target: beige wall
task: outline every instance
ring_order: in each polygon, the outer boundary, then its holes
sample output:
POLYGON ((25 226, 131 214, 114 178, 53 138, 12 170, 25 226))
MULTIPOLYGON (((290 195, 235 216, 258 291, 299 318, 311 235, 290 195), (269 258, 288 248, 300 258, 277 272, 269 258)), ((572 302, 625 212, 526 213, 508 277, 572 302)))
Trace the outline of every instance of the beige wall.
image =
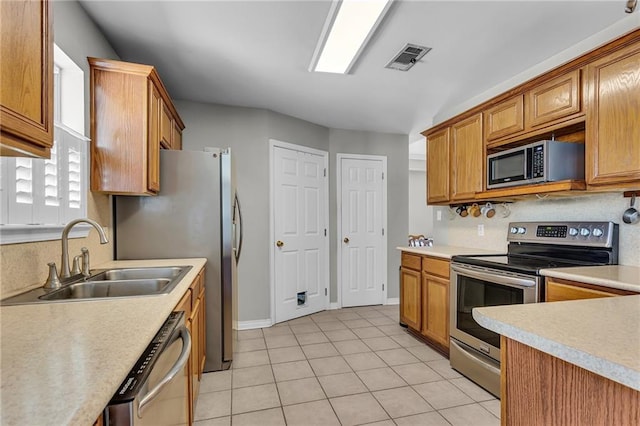
MULTIPOLYGON (((89 94, 89 69, 86 57, 93 56, 119 59, 112 48, 78 3, 74 1, 64 2, 57 1, 53 2, 54 21, 54 42, 85 72, 85 135, 90 135, 89 94)), ((0 299, 40 285, 45 281, 48 271, 47 262, 55 262, 60 269, 61 249, 60 240, 31 243, 4 245, 0 246, 0 299)), ((112 259, 112 244, 100 245, 96 232, 92 230, 87 238, 81 238, 70 240, 69 247, 71 255, 80 253, 80 248, 86 246, 90 251, 92 265, 96 265, 112 259)), ((107 228, 111 235, 111 217, 108 195, 88 193, 88 216, 107 228)))

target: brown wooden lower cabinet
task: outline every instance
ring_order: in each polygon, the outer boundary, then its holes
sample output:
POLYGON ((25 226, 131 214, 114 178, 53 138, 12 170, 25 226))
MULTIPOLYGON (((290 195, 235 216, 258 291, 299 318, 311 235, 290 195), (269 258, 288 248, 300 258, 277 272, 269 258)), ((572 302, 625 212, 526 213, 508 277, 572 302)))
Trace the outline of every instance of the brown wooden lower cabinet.
POLYGON ((174 311, 185 311, 186 326, 190 333, 192 342, 190 358, 188 364, 188 402, 189 424, 194 423, 195 405, 198 398, 205 358, 205 339, 204 318, 205 302, 204 279, 204 268, 198 275, 175 308, 174 311))
POLYGON ((525 425, 529 426, 544 425, 640 425, 640 392, 521 343, 502 336, 501 341, 501 425, 525 425))
POLYGON ((627 295, 638 294, 629 291, 594 285, 562 279, 552 278, 547 278, 545 282, 545 301, 549 302, 569 300, 585 299, 627 295))
POLYGON ((448 356, 449 348, 449 260, 403 252, 400 273, 400 320, 416 335, 421 337, 432 346, 448 356))

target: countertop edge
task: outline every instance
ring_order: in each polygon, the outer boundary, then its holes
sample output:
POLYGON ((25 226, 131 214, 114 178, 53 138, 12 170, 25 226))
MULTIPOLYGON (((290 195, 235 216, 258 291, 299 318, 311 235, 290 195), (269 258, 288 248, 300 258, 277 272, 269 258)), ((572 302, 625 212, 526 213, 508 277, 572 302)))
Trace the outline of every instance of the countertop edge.
POLYGON ((467 255, 496 254, 504 254, 499 251, 491 251, 484 249, 480 249, 465 247, 442 245, 435 245, 430 247, 426 246, 420 247, 397 246, 396 249, 404 252, 447 259, 451 259, 454 255, 467 255))
POLYGON ((565 361, 636 390, 640 391, 640 372, 634 370, 612 362, 606 359, 585 352, 521 329, 517 327, 486 316, 483 311, 490 308, 474 308, 472 312, 473 318, 482 326, 497 333, 565 361))

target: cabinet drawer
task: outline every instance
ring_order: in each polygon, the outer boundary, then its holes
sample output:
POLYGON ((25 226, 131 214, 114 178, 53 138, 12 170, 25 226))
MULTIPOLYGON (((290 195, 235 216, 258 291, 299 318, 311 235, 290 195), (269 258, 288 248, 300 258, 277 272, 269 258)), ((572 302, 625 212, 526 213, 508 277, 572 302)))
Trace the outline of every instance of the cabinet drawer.
POLYGON ((421 263, 422 257, 419 255, 410 254, 403 252, 401 259, 401 263, 402 267, 419 271, 421 270, 421 263))
POLYGON ((425 273, 442 277, 449 279, 450 273, 450 261, 431 257, 424 257, 422 264, 422 269, 425 273))
POLYGON ((629 291, 606 287, 560 279, 547 278, 546 283, 546 292, 545 301, 550 302, 556 301, 586 299, 637 294, 629 291))
POLYGON ((189 318, 191 314, 192 308, 192 291, 190 287, 185 293, 174 309, 176 311, 185 311, 185 318, 189 318))

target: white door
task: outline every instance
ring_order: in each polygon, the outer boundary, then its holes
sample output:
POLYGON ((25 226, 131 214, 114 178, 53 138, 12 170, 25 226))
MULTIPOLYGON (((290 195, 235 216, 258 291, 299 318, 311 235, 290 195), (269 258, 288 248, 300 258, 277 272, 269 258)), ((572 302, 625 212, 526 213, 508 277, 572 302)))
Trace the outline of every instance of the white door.
POLYGON ((273 188, 274 252, 275 322, 280 322, 306 315, 326 309, 328 304, 328 274, 327 205, 327 192, 326 169, 328 157, 326 153, 300 147, 296 149, 273 146, 273 188))
POLYGON ((340 206, 339 219, 340 268, 342 307, 383 304, 383 290, 386 279, 386 249, 384 233, 385 213, 386 208, 384 197, 384 173, 386 158, 352 158, 339 156, 338 160, 340 169, 339 187, 340 206))

